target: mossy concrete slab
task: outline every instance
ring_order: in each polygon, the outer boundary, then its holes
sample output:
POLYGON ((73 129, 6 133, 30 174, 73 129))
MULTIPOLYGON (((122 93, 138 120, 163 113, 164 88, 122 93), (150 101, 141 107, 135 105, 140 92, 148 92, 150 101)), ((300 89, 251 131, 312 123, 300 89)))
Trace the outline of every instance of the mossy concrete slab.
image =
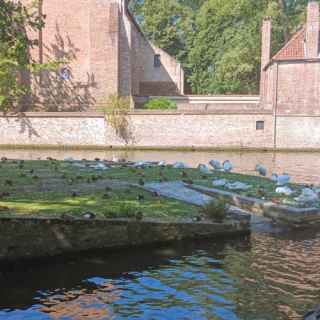
POLYGON ((63 254, 74 253, 96 249, 111 249, 126 247, 131 247, 161 243, 185 239, 190 239, 224 237, 242 235, 250 234, 250 225, 244 221, 238 221, 234 219, 221 223, 202 222, 196 223, 190 221, 173 223, 157 221, 140 221, 128 219, 94 219, 90 220, 77 218, 69 220, 58 218, 22 217, 0 217, 0 261, 6 262, 10 261, 25 260, 50 257, 63 254))

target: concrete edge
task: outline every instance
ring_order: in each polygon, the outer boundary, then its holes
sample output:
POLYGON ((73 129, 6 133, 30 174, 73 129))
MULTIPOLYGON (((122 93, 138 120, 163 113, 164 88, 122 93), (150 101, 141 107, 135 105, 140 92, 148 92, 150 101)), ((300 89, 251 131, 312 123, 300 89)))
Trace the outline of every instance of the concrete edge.
POLYGON ((98 250, 110 250, 167 243, 190 239, 219 238, 250 235, 250 223, 233 219, 222 223, 200 222, 166 222, 129 219, 64 219, 53 217, 36 217, 32 216, 24 217, 12 216, 0 217, 0 266, 7 263, 28 261, 51 258, 58 256, 98 250))
MULTIPOLYGON (((232 114, 241 115, 241 114, 246 115, 273 115, 273 111, 259 109, 255 110, 226 110, 204 111, 196 111, 162 110, 149 110, 138 109, 129 112, 128 115, 192 115, 228 115, 232 114)), ((30 118, 103 118, 107 115, 103 112, 29 112, 18 114, 20 113, 9 114, 11 113, 5 114, 0 111, 0 117, 5 118, 27 119, 30 118)))
POLYGON ((278 205, 271 202, 262 200, 257 198, 241 196, 236 193, 224 191, 217 189, 194 185, 185 185, 191 189, 213 196, 226 198, 231 201, 232 204, 243 209, 248 210, 248 209, 254 212, 262 214, 268 217, 282 220, 291 223, 289 222, 302 223, 300 224, 316 221, 320 222, 320 209, 313 207, 303 208, 299 208, 283 205, 278 205))
POLYGON ((300 149, 274 148, 259 148, 237 147, 224 147, 202 146, 138 146, 128 145, 124 146, 114 145, 68 145, 58 144, 60 145, 52 144, 0 144, 0 151, 5 149, 12 150, 18 149, 33 150, 97 150, 106 151, 110 150, 121 151, 187 151, 210 151, 223 152, 227 151, 242 152, 263 152, 267 153, 296 152, 302 153, 306 152, 313 153, 318 153, 320 150, 320 148, 310 148, 300 149))

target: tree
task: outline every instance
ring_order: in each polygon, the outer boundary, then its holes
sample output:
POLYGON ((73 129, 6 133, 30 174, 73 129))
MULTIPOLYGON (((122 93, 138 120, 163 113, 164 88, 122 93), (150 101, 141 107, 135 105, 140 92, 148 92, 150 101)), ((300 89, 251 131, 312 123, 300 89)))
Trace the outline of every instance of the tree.
POLYGON ((209 94, 254 93, 258 92, 260 69, 260 49, 261 37, 260 32, 262 19, 265 15, 272 17, 274 28, 274 49, 279 49, 279 44, 283 42, 283 29, 281 25, 278 3, 276 2, 249 0, 209 0, 203 5, 198 14, 196 21, 196 33, 188 55, 189 63, 192 67, 192 71, 189 80, 191 84, 193 91, 202 94, 209 94))
POLYGON ((179 57, 183 57, 186 49, 186 41, 187 39, 186 34, 189 30, 187 23, 192 9, 183 5, 176 0, 161 0, 157 1, 151 0, 147 0, 141 1, 137 0, 132 2, 132 9, 143 31, 150 40, 158 46, 165 50, 170 54, 179 57))
POLYGON ((5 112, 17 110, 23 99, 30 93, 30 89, 25 78, 29 71, 36 70, 37 66, 31 59, 29 55, 30 49, 38 44, 37 42, 29 40, 26 30, 29 29, 37 30, 43 26, 43 17, 39 15, 38 10, 29 10, 19 2, 7 0, 0 0, 0 110, 5 112))
POLYGON ((157 0, 133 0, 132 4, 134 13, 148 38, 160 47, 166 50, 180 61, 186 71, 187 81, 191 85, 193 93, 204 94, 241 93, 258 93, 260 73, 261 23, 264 16, 271 16, 273 23, 273 51, 278 51, 305 20, 305 10, 308 0, 157 0))

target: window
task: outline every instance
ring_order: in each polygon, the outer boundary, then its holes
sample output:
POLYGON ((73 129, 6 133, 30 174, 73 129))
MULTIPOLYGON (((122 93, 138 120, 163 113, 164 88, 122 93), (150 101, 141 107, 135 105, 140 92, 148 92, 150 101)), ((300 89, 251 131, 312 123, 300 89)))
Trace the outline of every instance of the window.
POLYGON ((256 124, 256 130, 264 130, 264 123, 265 125, 264 121, 257 121, 256 124))
POLYGON ((66 68, 62 68, 59 72, 60 79, 64 81, 70 80, 71 74, 69 69, 65 67, 66 68))
POLYGON ((160 54, 156 54, 155 56, 154 54, 154 66, 155 68, 159 68, 161 65, 161 58, 160 54))

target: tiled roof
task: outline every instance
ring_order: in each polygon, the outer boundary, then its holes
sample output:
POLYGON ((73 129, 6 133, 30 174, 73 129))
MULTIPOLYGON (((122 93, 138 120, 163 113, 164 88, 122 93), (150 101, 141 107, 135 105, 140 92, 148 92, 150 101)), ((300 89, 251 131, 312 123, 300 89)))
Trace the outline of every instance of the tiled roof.
POLYGON ((304 45, 306 28, 304 27, 294 35, 287 43, 273 58, 273 60, 281 60, 300 59, 304 59, 305 57, 305 50, 304 45))

